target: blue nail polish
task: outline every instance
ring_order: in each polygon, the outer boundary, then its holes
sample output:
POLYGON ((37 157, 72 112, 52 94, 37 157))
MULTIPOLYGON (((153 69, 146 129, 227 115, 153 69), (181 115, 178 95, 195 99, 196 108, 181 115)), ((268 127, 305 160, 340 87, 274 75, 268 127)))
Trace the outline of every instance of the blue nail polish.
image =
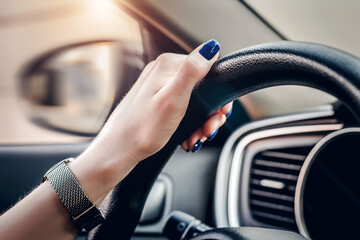
POLYGON ((215 40, 211 40, 207 42, 203 45, 203 46, 199 51, 199 52, 202 56, 208 60, 211 60, 218 52, 220 48, 220 47, 219 43, 215 40))
POLYGON ((215 130, 215 131, 211 133, 211 134, 207 140, 209 141, 213 140, 217 133, 218 133, 218 129, 215 130))
POLYGON ((203 143, 202 140, 198 140, 194 145, 193 149, 192 150, 193 153, 199 150, 201 147, 203 143))
POLYGON ((190 150, 186 150, 186 152, 190 152, 190 150))
POLYGON ((226 116, 226 118, 229 118, 231 116, 233 109, 233 107, 231 107, 231 108, 226 116))

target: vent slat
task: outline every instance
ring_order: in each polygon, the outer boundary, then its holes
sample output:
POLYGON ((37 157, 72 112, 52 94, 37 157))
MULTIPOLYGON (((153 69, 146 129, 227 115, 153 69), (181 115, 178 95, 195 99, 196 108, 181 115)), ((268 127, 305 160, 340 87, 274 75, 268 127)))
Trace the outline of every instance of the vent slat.
POLYGON ((259 196, 264 197, 286 201, 292 202, 294 201, 294 197, 292 196, 281 194, 265 191, 253 189, 251 189, 251 194, 259 196))
POLYGON ((263 166, 277 168, 291 170, 300 171, 302 165, 298 165, 294 164, 284 163, 272 161, 263 160, 259 159, 255 159, 254 164, 259 166, 263 166))
POLYGON ((288 223, 292 224, 296 224, 295 219, 290 218, 273 214, 259 211, 253 211, 253 215, 254 215, 270 219, 274 220, 288 223))
POLYGON ((294 212, 294 208, 279 204, 276 204, 263 201, 255 200, 251 200, 251 204, 262 207, 267 208, 273 209, 281 211, 283 211, 287 212, 292 213, 294 212))
POLYGON ((306 155, 295 154, 291 153, 286 153, 274 151, 265 151, 260 154, 263 156, 276 158, 287 159, 299 161, 304 161, 306 157, 306 155))
POLYGON ((286 180, 297 181, 298 175, 288 174, 276 172, 261 170, 257 169, 253 169, 252 173, 260 176, 269 177, 280 179, 286 180))

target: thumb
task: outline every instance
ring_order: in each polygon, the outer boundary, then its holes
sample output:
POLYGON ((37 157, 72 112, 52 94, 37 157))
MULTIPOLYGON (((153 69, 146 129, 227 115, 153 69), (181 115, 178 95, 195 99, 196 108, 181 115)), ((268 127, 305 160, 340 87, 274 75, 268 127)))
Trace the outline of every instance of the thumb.
POLYGON ((170 92, 176 93, 182 95, 181 93, 186 94, 190 94, 195 85, 202 79, 204 78, 211 68, 214 63, 217 59, 219 55, 218 53, 220 48, 219 43, 215 40, 211 40, 196 48, 194 51, 189 54, 180 67, 176 73, 174 78, 172 82, 170 83, 169 88, 171 88, 170 92))

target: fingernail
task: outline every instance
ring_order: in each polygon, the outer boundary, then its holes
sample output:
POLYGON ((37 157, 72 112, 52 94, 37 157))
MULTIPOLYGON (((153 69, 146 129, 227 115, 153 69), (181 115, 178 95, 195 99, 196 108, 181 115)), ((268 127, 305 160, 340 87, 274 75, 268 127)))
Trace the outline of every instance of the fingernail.
POLYGON ((190 152, 189 148, 187 151, 186 149, 186 152, 190 152))
POLYGON ((199 150, 201 147, 203 143, 202 140, 198 140, 194 145, 193 149, 192 150, 193 153, 199 150))
POLYGON ((211 40, 207 42, 203 45, 203 46, 199 51, 199 52, 202 56, 208 60, 211 60, 218 52, 220 48, 220 47, 219 43, 215 40, 211 40))
POLYGON ((233 107, 231 107, 231 108, 228 113, 227 112, 226 118, 229 118, 231 116, 233 109, 233 107))
POLYGON ((211 134, 207 140, 209 141, 213 140, 217 133, 218 133, 218 129, 215 130, 215 131, 211 133, 211 134))

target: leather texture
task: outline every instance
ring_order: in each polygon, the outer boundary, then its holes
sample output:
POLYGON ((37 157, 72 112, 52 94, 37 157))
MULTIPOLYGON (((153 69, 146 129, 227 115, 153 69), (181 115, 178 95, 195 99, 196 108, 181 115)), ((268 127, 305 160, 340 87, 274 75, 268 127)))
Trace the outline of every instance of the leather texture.
POLYGON ((241 228, 223 228, 211 230, 205 232, 195 237, 191 238, 191 240, 308 240, 299 234, 293 232, 278 230, 259 228, 239 227, 241 228))
POLYGON ((179 144, 204 123, 208 117, 225 104, 241 96, 254 91, 274 86, 285 85, 299 85, 308 86, 322 90, 333 95, 343 102, 351 111, 360 123, 360 60, 355 57, 341 51, 328 47, 316 44, 285 41, 265 44, 241 50, 222 58, 216 62, 210 72, 199 84, 193 92, 187 112, 179 127, 165 147, 159 152, 138 164, 130 174, 114 189, 110 202, 110 206, 107 212, 107 219, 100 227, 93 231, 91 239, 107 239, 117 235, 124 239, 130 238, 139 220, 144 203, 151 187, 161 170, 179 144), (220 86, 223 91, 218 91, 220 86))

